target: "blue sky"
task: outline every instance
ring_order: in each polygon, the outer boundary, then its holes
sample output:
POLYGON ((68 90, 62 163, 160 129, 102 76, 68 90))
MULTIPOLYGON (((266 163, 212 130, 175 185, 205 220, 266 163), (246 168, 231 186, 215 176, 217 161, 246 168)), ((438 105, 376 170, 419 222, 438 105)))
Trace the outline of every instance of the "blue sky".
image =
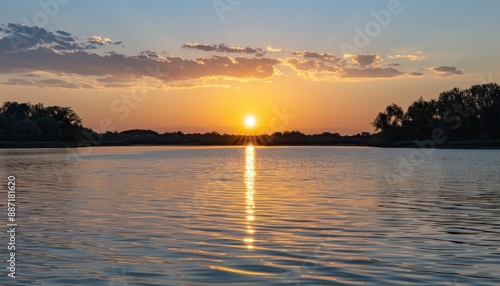
MULTIPOLYGON (((366 22, 373 19, 369 12, 384 9, 389 1, 290 1, 244 0, 231 11, 224 13, 224 21, 220 20, 214 7, 214 1, 163 1, 159 0, 145 1, 78 1, 74 0, 60 7, 61 13, 51 19, 45 28, 49 30, 66 29, 77 35, 88 35, 101 34, 123 40, 133 49, 142 50, 149 47, 158 49, 172 49, 185 42, 222 42, 235 45, 265 45, 286 46, 291 49, 307 49, 338 53, 340 42, 352 40, 355 26, 362 27, 366 22), (292 32, 296 37, 287 37, 292 32)), ((499 25, 498 14, 500 2, 492 0, 468 1, 464 0, 442 1, 418 1, 400 0, 404 12, 394 16, 391 24, 382 31, 381 35, 371 43, 369 50, 382 52, 391 48, 433 48, 443 52, 449 49, 473 51, 479 46, 499 45, 495 30, 499 25)), ((34 13, 42 8, 34 1, 3 1, 0 16, 3 23, 13 22, 22 23, 23 16, 31 20, 34 13)))
MULTIPOLYGON (((421 94, 426 98, 436 97, 439 92, 457 86, 463 88, 486 81, 498 81, 500 57, 498 51, 500 40, 498 36, 500 1, 467 1, 463 0, 433 1, 418 0, 350 1, 229 0, 167 1, 96 1, 41 0, 37 1, 3 1, 0 13, 0 24, 6 29, 8 23, 34 25, 53 33, 58 30, 72 34, 82 45, 94 39, 121 41, 121 45, 101 44, 89 49, 80 48, 80 56, 95 54, 105 63, 109 51, 124 55, 122 64, 133 70, 152 61, 171 71, 158 78, 158 89, 150 92, 158 96, 157 102, 175 102, 181 110, 192 103, 178 99, 179 94, 196 94, 205 105, 217 94, 239 94, 248 98, 246 105, 265 105, 266 98, 276 106, 297 105, 296 113, 304 117, 302 121, 290 127, 314 130, 345 128, 346 132, 365 131, 376 112, 392 101, 405 106, 421 94), (373 96, 357 118, 343 119, 326 113, 316 119, 309 119, 321 105, 307 102, 307 112, 298 108, 309 99, 301 94, 315 92, 319 102, 329 102, 340 110, 353 103, 343 99, 346 93, 355 98, 371 92, 373 96), (356 45, 357 28, 364 32, 369 24, 376 20, 374 14, 387 13, 389 5, 398 5, 399 13, 390 13, 391 19, 376 32, 363 47, 356 45), (58 11, 46 19, 35 17, 44 13, 43 3, 64 3, 58 5, 58 11), (140 61, 137 57, 143 51, 152 51, 163 58, 148 57, 140 65, 131 67, 130 63, 140 61), (263 54, 242 52, 245 47, 263 50, 263 54), (344 43, 357 49, 348 53, 341 48, 344 43), (233 70, 224 70, 225 61, 233 62, 233 70), (257 90, 267 96, 252 98, 257 90), (293 84, 300 83, 300 87, 291 88, 293 84)), ((59 55, 57 62, 39 65, 22 61, 29 55, 36 59, 34 46, 15 55, 7 50, 4 59, 9 59, 8 67, 0 73, 0 90, 10 100, 27 100, 70 105, 79 110, 92 127, 98 126, 98 120, 92 117, 90 110, 82 104, 83 98, 101 101, 105 107, 123 92, 130 92, 140 79, 148 76, 141 72, 123 73, 118 66, 93 66, 87 62, 78 62, 77 53, 68 49, 57 52, 54 45, 48 47, 54 52, 52 56, 59 55), (68 93, 68 87, 75 96, 70 100, 62 95, 68 93), (26 95, 34 90, 39 94, 36 99, 26 95), (40 78, 26 80, 26 74, 40 78), (82 67, 73 69, 61 66, 82 67)), ((204 129, 226 124, 222 118, 215 120, 206 113, 198 121, 162 118, 167 123, 152 127, 165 129, 188 127, 204 129)), ((125 119, 116 125, 121 129, 141 124, 125 119)), ((218 98, 213 105, 222 106, 234 99, 218 98)), ((135 112, 142 115, 152 111, 139 106, 135 112)), ((9 33, 0 31, 6 44, 9 33)), ((220 131, 238 130, 233 126, 220 131)), ((238 107, 244 103, 234 102, 238 107)))

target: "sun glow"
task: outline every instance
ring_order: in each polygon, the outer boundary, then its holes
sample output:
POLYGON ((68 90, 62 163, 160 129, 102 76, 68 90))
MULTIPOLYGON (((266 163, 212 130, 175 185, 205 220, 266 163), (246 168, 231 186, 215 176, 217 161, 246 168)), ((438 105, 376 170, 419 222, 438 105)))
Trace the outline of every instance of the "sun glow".
POLYGON ((252 116, 248 116, 245 120, 245 125, 250 128, 255 126, 256 122, 255 118, 252 116))

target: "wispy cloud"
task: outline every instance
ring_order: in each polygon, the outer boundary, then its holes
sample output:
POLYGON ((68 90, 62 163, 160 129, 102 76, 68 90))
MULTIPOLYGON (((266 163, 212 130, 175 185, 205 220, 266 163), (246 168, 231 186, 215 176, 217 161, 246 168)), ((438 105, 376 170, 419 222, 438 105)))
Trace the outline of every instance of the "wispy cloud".
POLYGON ((464 74, 462 71, 455 67, 445 66, 440 66, 438 67, 432 67, 431 70, 433 70, 435 73, 440 75, 441 76, 459 75, 463 75, 464 74))
POLYGON ((268 52, 273 53, 281 53, 287 51, 281 48, 276 48, 269 46, 267 46, 265 50, 268 52))
POLYGON ((420 61, 424 59, 425 59, 425 57, 423 53, 419 51, 413 54, 404 54, 388 55, 387 58, 390 59, 406 59, 412 61, 420 61))
POLYGON ((408 75, 413 76, 422 76, 425 74, 421 72, 408 72, 408 75))
POLYGON ((97 36, 92 36, 86 41, 92 45, 100 46, 104 46, 108 44, 112 44, 117 45, 121 44, 122 42, 118 40, 119 41, 114 41, 108 38, 104 38, 97 36))
POLYGON ((183 44, 183 48, 191 49, 195 49, 208 52, 214 51, 212 52, 227 53, 239 53, 252 54, 261 57, 267 52, 262 49, 260 48, 254 48, 248 47, 244 48, 238 47, 231 47, 224 44, 223 43, 218 45, 212 44, 202 44, 194 43, 196 44, 189 43, 183 44))
POLYGON ((301 52, 292 52, 293 55, 300 56, 309 59, 315 59, 332 62, 337 62, 341 59, 330 53, 320 53, 308 51, 303 51, 301 52))
POLYGON ((343 70, 342 77, 345 78, 392 78, 405 75, 405 73, 393 68, 374 68, 358 69, 348 68, 343 70))
POLYGON ((7 85, 17 85, 26 86, 49 87, 66 88, 70 89, 93 89, 93 86, 85 83, 73 83, 68 81, 57 79, 34 80, 18 79, 6 79, 8 80, 2 84, 7 85))

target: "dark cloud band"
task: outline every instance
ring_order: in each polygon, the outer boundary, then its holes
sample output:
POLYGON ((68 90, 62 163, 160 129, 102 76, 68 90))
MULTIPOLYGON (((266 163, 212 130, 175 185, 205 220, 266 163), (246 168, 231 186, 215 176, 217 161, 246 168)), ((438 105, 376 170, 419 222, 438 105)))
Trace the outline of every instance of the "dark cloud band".
MULTIPOLYGON (((31 27, 19 24, 10 23, 0 26, 0 56, 0 74, 10 74, 14 77, 0 84, 42 86, 73 88, 85 88, 85 86, 58 79, 36 79, 28 80, 24 75, 39 71, 55 75, 72 75, 89 77, 85 80, 99 86, 118 88, 130 86, 130 82, 145 77, 152 77, 164 83, 170 83, 174 81, 193 80, 209 77, 242 79, 251 78, 269 78, 276 75, 277 66, 288 66, 302 74, 312 75, 321 78, 389 78, 404 76, 422 76, 421 72, 406 72, 399 70, 399 64, 389 64, 389 67, 381 67, 382 60, 378 54, 362 54, 337 56, 329 53, 319 53, 312 51, 299 52, 273 48, 230 47, 224 44, 197 44, 187 43, 182 46, 187 49, 224 54, 192 59, 186 59, 175 56, 164 57, 153 51, 145 51, 135 55, 126 55, 109 49, 123 42, 105 37, 95 36, 81 39, 66 31, 58 30, 51 32, 39 27, 31 27), (270 57, 264 57, 269 50, 270 57), (225 54, 238 54, 232 57, 225 54)), ((455 67, 440 66, 431 68, 435 73, 445 76, 464 74, 455 67)))

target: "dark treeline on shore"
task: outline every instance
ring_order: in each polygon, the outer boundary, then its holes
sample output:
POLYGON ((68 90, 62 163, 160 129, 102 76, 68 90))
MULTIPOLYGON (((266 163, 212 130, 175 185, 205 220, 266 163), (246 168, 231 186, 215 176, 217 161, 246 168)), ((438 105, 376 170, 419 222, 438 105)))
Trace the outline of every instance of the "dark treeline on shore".
POLYGON ((393 103, 387 106, 385 111, 379 113, 372 124, 376 130, 382 146, 413 146, 416 140, 423 140, 432 141, 434 146, 451 147, 455 146, 474 147, 500 147, 500 86, 494 82, 488 84, 476 85, 464 90, 456 88, 441 93, 438 98, 427 101, 421 97, 410 105, 405 113, 400 106, 393 103))
POLYGON ((260 145, 359 145, 363 146, 375 144, 377 140, 372 134, 365 132, 357 134, 353 136, 343 136, 337 133, 332 133, 326 132, 319 134, 307 135, 299 131, 294 131, 276 132, 270 135, 265 134, 261 135, 240 135, 220 134, 217 132, 184 134, 182 131, 172 132, 167 132, 160 134, 151 130, 129 130, 118 133, 114 133, 108 132, 103 135, 103 142, 119 142, 131 144, 150 144, 173 145, 245 145, 249 144, 260 145))
POLYGON ((50 147, 108 145, 242 145, 250 144, 259 145, 334 145, 369 146, 414 147, 420 142, 432 142, 431 146, 442 147, 500 147, 500 86, 494 83, 475 85, 468 89, 463 90, 456 88, 441 93, 438 98, 427 101, 421 98, 412 103, 405 113, 401 107, 393 103, 387 106, 384 112, 379 113, 372 124, 379 133, 375 134, 364 132, 351 136, 343 136, 337 133, 326 132, 319 134, 307 135, 299 131, 276 132, 272 134, 254 135, 240 135, 220 134, 216 132, 186 134, 180 131, 160 133, 150 130, 129 130, 121 132, 107 132, 99 134, 88 128, 83 127, 81 118, 71 108, 55 106, 45 107, 41 104, 6 102, 0 107, 0 147, 50 147))
POLYGON ((150 130, 129 130, 121 132, 107 132, 99 134, 88 128, 83 127, 81 118, 71 108, 55 106, 45 107, 41 104, 37 104, 10 102, 5 102, 0 109, 0 147, 53 147, 76 146, 105 145, 134 145, 138 144, 155 145, 244 145, 248 144, 263 145, 360 145, 364 146, 376 143, 377 139, 369 133, 365 132, 352 136, 343 136, 337 133, 324 132, 320 134, 308 135, 295 131, 276 132, 270 135, 238 135, 220 134, 216 132, 186 134, 180 131, 160 133, 150 130))

